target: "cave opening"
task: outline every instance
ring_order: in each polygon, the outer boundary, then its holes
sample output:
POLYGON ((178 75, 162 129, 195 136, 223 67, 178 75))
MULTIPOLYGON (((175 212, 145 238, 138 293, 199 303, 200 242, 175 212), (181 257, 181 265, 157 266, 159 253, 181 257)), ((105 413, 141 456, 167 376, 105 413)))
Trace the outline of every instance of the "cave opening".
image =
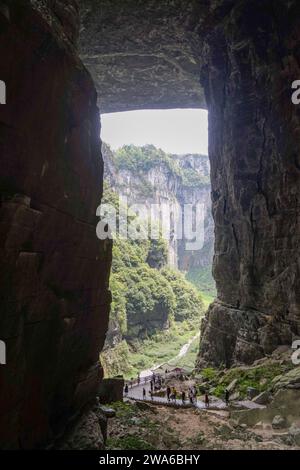
POLYGON ((114 241, 110 282, 112 294, 112 305, 108 330, 105 345, 101 355, 101 362, 107 377, 123 374, 127 379, 150 374, 159 367, 171 368, 180 367, 190 372, 194 367, 198 350, 199 327, 201 318, 215 296, 215 285, 212 275, 212 265, 214 245, 214 226, 211 209, 210 165, 208 155, 208 115, 205 109, 146 109, 142 110, 102 114, 101 119, 102 154, 104 162, 104 191, 101 207, 102 215, 110 228, 110 233, 114 241))
MULTIPOLYGON (((235 393, 245 399, 247 383, 255 386, 257 392, 269 391, 273 401, 269 417, 283 404, 276 400, 277 392, 288 393, 287 424, 292 425, 299 417, 299 393, 293 386, 299 382, 299 371, 291 361, 291 345, 300 337, 299 188, 300 122, 299 105, 293 98, 293 85, 300 77, 299 56, 300 6, 297 0, 232 1, 148 0, 30 0, 0 0, 1 65, 0 87, 1 133, 1 312, 0 331, 2 359, 0 397, 0 448, 47 448, 97 396, 102 374, 99 353, 104 344, 109 318, 111 298, 108 286, 111 264, 110 244, 100 242, 95 235, 95 218, 103 176, 99 137, 99 113, 109 113, 133 110, 207 107, 209 111, 210 156, 213 210, 215 225, 214 275, 219 295, 209 309, 201 328, 201 343, 196 373, 205 369, 209 390, 223 397, 225 376, 228 386, 240 371, 236 365, 249 366, 247 377, 242 373, 235 393), (222 378, 213 368, 223 369, 222 378), (253 383, 252 369, 258 372, 253 383), (274 367, 269 368, 271 355, 274 367)), ((127 264, 123 264, 144 316, 149 299, 139 287, 138 276, 130 276, 127 264)), ((154 268, 161 246, 158 239, 147 255, 148 271, 154 268)), ((159 295, 166 285, 158 281, 154 269, 148 277, 149 289, 154 285, 159 295)), ((133 253, 132 245, 115 246, 128 259, 133 253)), ((115 275, 115 293, 124 291, 124 282, 115 275)), ((124 301, 119 316, 122 328, 126 329, 124 301)), ((141 245, 134 261, 136 269, 144 252, 141 245)), ((98 423, 100 446, 103 441, 98 423)))

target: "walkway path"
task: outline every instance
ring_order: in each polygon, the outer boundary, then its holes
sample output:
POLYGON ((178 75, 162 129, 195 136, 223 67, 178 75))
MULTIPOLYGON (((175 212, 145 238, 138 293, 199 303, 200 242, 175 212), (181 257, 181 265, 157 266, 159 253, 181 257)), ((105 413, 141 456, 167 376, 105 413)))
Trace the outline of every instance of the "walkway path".
MULTIPOLYGON (((163 405, 175 407, 181 407, 188 408, 195 407, 199 409, 207 409, 203 400, 197 399, 196 403, 191 404, 188 398, 183 404, 181 398, 175 401, 173 400, 168 401, 166 397, 153 396, 151 399, 150 392, 150 381, 153 376, 153 372, 158 369, 164 367, 170 368, 175 368, 174 362, 179 359, 185 356, 193 342, 200 336, 200 331, 185 344, 181 348, 177 355, 167 363, 156 365, 149 369, 143 371, 139 374, 140 378, 140 384, 136 383, 129 387, 127 398, 137 401, 143 401, 159 405, 163 405), (146 391, 146 399, 143 398, 143 387, 146 391)), ((265 406, 257 404, 249 400, 245 400, 241 401, 230 401, 230 407, 234 407, 240 409, 258 409, 265 408, 265 406)), ((211 399, 209 409, 221 410, 228 409, 224 401, 216 397, 210 397, 211 399)))
MULTIPOLYGON (((187 399, 183 405, 181 398, 174 401, 168 401, 167 398, 160 397, 154 396, 151 398, 149 393, 150 389, 150 383, 145 383, 147 384, 134 385, 129 390, 127 397, 136 401, 143 401, 159 405, 165 405, 175 407, 187 407, 185 408, 195 407, 199 409, 206 409, 205 403, 198 398, 196 403, 192 404, 187 399), (143 387, 146 391, 146 399, 143 399, 143 387)), ((234 401, 230 402, 230 407, 235 407, 241 409, 261 409, 265 408, 265 406, 257 404, 249 400, 244 400, 242 401, 234 401)), ((227 409, 226 403, 222 400, 215 397, 214 396, 210 403, 209 409, 227 409)))

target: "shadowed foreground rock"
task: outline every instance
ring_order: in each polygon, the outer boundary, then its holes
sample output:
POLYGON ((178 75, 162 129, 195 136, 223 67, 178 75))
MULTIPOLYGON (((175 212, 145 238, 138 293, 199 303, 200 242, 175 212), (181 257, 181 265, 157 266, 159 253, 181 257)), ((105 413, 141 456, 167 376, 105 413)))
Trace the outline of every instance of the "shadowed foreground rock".
MULTIPOLYGON (((99 116, 96 104, 96 94, 91 78, 77 57, 72 44, 72 34, 64 35, 63 24, 56 20, 51 26, 45 21, 47 10, 43 10, 44 18, 24 1, 11 1, 4 16, 0 8, 0 75, 7 85, 7 105, 0 107, 1 198, 1 230, 0 247, 1 261, 0 292, 1 298, 0 337, 7 344, 7 365, 0 368, 0 448, 37 448, 48 443, 63 430, 70 417, 95 397, 102 374, 98 360, 107 329, 110 298, 108 287, 111 247, 98 241, 95 234, 95 215, 101 194, 102 163, 99 138, 99 116)), ((68 4, 71 8, 74 2, 56 2, 57 7, 68 4)))

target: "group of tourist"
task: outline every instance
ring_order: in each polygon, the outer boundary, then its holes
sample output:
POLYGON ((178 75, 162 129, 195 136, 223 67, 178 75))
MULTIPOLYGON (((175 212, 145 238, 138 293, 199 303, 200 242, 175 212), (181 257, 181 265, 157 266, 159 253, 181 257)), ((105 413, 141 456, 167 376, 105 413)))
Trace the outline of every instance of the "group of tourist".
MULTIPOLYGON (((190 404, 194 405, 197 404, 197 389, 195 385, 189 387, 187 395, 185 390, 182 390, 178 397, 178 393, 175 386, 167 386, 165 392, 163 388, 165 383, 165 379, 159 374, 154 374, 154 372, 150 380, 150 387, 149 394, 152 401, 155 395, 155 392, 162 391, 165 397, 166 394, 167 401, 176 404, 178 398, 181 399, 182 405, 185 405, 188 398, 190 404)), ((210 403, 209 395, 206 391, 204 394, 204 399, 205 407, 209 409, 210 403)), ((229 405, 230 393, 226 388, 225 393, 225 401, 227 406, 229 405)), ((142 394, 143 400, 147 400, 147 394, 145 386, 144 386, 142 390, 142 394)), ((129 387, 127 382, 124 389, 125 396, 128 396, 129 387)), ((134 383, 133 377, 129 382, 130 387, 132 388, 134 383)), ((137 380, 137 384, 140 385, 141 381, 140 375, 138 375, 137 380)), ((148 377, 145 377, 145 385, 148 377)), ((160 397, 165 398, 160 395, 160 397)))

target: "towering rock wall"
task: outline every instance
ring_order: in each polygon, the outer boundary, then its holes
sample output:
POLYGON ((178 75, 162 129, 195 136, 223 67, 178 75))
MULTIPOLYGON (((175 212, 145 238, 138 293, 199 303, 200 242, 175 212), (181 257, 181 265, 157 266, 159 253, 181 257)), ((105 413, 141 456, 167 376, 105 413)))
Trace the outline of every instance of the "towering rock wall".
POLYGON ((258 2, 244 0, 237 2, 215 2, 206 20, 207 30, 203 45, 201 81, 205 89, 209 113, 209 150, 211 163, 212 199, 216 238, 215 243, 214 273, 218 291, 218 300, 212 305, 202 326, 199 365, 206 363, 230 365, 234 361, 249 362, 271 352, 280 344, 290 344, 294 336, 300 334, 300 228, 299 221, 300 173, 299 169, 300 141, 300 108, 291 103, 291 82, 299 78, 300 6, 298 1, 266 0, 258 2))
MULTIPOLYGON (((170 221, 170 236, 167 241, 168 251, 168 264, 183 271, 187 271, 191 268, 211 267, 212 263, 214 239, 213 230, 213 221, 211 212, 210 181, 210 168, 208 156, 198 154, 180 155, 168 155, 153 146, 149 146, 149 150, 153 155, 153 162, 149 161, 144 169, 133 169, 120 161, 116 162, 114 155, 108 146, 103 145, 102 150, 104 161, 104 177, 110 187, 122 198, 126 198, 129 204, 142 204, 146 208, 148 217, 153 209, 157 206, 157 210, 153 212, 155 223, 162 222, 162 209, 164 205, 169 209, 170 221), (185 205, 191 205, 195 208, 197 204, 203 205, 203 217, 199 223, 203 226, 204 234, 204 244, 202 248, 194 251, 186 249, 186 239, 178 239, 173 234, 174 229, 179 225, 183 215, 185 205), (156 161, 161 152, 161 161, 156 161), (170 159, 170 165, 166 159, 170 159)), ((144 147, 145 154, 148 147, 144 147)), ((143 148, 139 149, 143 152, 143 148)))
POLYGON ((95 396, 102 373, 98 359, 106 334, 110 299, 108 288, 108 279, 111 257, 111 246, 98 241, 95 234, 96 208, 100 202, 103 167, 100 150, 99 134, 100 130, 95 88, 89 75, 77 56, 74 44, 78 31, 78 10, 76 1, 34 2, 18 1, 0 2, 0 78, 5 81, 7 88, 7 104, 0 107, 1 203, 0 209, 1 225, 0 251, 1 259, 0 290, 1 294, 0 337, 7 345, 7 365, 0 365, 0 448, 35 448, 47 444, 64 429, 69 418, 75 414, 95 396))

